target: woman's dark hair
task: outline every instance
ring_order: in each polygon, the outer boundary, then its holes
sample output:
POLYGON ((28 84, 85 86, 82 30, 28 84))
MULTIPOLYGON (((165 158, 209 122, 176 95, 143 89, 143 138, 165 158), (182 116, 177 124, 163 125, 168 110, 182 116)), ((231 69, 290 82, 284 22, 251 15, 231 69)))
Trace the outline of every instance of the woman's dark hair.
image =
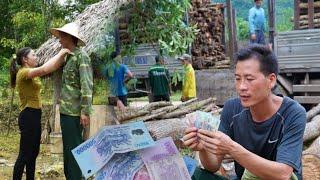
POLYGON ((28 47, 24 47, 24 48, 19 49, 16 54, 16 57, 13 57, 11 62, 10 69, 10 83, 12 88, 15 88, 16 84, 16 76, 19 69, 17 65, 22 66, 22 63, 23 57, 27 57, 30 52, 31 52, 32 48, 28 47))

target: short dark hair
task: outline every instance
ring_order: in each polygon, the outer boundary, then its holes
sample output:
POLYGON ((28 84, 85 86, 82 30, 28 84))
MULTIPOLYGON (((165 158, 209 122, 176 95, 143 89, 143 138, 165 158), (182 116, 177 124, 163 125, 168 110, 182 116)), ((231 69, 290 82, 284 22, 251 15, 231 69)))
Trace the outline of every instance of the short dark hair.
POLYGON ((277 76, 279 72, 278 66, 278 62, 276 57, 272 51, 267 46, 259 45, 253 45, 246 48, 240 50, 236 55, 236 64, 241 61, 249 60, 250 59, 254 59, 258 61, 260 65, 260 70, 265 76, 269 75, 273 73, 277 76))
POLYGON ((155 58, 156 63, 160 62, 160 60, 163 60, 163 57, 159 55, 156 55, 155 58))
POLYGON ((119 54, 115 51, 114 51, 110 54, 110 58, 113 59, 117 57, 118 55, 119 54))

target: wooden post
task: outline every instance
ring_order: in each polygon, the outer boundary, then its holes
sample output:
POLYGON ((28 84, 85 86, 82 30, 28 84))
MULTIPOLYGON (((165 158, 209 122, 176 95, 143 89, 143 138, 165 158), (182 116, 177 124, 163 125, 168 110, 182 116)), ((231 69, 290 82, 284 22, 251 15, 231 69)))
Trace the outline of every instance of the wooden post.
POLYGON ((309 29, 313 29, 314 27, 314 0, 308 0, 308 27, 309 29))
POLYGON ((237 37, 237 31, 236 16, 236 11, 233 7, 232 9, 232 20, 233 18, 232 28, 234 32, 233 33, 233 40, 236 42, 232 45, 234 45, 234 52, 235 54, 238 50, 237 37))
POLYGON ((51 132, 61 132, 61 128, 56 126, 57 124, 58 123, 60 127, 60 122, 55 122, 58 119, 60 119, 60 114, 57 113, 57 109, 56 109, 58 104, 59 104, 61 90, 62 78, 62 68, 60 69, 54 73, 53 77, 54 87, 54 97, 53 104, 52 109, 53 107, 53 112, 56 112, 52 114, 55 116, 52 118, 50 118, 51 122, 49 122, 50 128, 51 128, 51 132))
POLYGON ((269 20, 269 43, 271 43, 272 47, 273 50, 274 48, 274 40, 275 24, 275 0, 269 0, 268 3, 269 20))
POLYGON ((234 68, 235 64, 234 63, 234 45, 236 42, 233 37, 234 37, 234 32, 233 25, 234 21, 232 14, 232 7, 231 0, 227 0, 227 14, 228 22, 228 26, 229 32, 228 30, 229 44, 229 52, 230 62, 231 68, 234 68))
POLYGON ((294 12, 294 29, 296 30, 300 29, 300 23, 299 25, 300 17, 300 7, 299 9, 300 0, 294 0, 294 9, 295 7, 294 12))

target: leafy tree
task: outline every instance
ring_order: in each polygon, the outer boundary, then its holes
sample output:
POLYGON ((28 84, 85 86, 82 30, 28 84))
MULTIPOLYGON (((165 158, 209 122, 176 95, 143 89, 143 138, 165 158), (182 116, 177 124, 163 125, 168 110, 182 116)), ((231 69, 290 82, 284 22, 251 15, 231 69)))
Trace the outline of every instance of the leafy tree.
POLYGON ((241 40, 245 40, 249 39, 249 24, 247 20, 246 22, 243 18, 239 18, 239 16, 236 20, 237 28, 237 33, 238 33, 237 35, 240 41, 241 40))
POLYGON ((128 11, 130 11, 129 33, 132 43, 126 46, 123 46, 123 49, 127 49, 129 51, 123 51, 127 54, 130 54, 138 44, 143 43, 157 43, 160 47, 162 54, 171 55, 175 55, 184 53, 188 48, 193 41, 197 32, 196 25, 189 26, 184 22, 187 9, 191 6, 190 5, 189 0, 149 0, 147 1, 138 1, 128 6, 128 11))

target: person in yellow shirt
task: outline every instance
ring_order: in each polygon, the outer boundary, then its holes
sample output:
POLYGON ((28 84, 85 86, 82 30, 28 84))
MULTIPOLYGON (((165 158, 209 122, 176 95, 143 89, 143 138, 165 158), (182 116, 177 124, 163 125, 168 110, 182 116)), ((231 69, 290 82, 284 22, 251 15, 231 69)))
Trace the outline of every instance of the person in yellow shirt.
POLYGON ((183 54, 182 56, 178 58, 181 62, 184 67, 184 72, 185 74, 182 87, 182 92, 181 101, 183 102, 192 99, 196 97, 196 85, 195 72, 192 66, 191 61, 191 56, 187 54, 183 54))
POLYGON ((20 102, 20 109, 21 111, 19 115, 18 122, 20 133, 20 143, 19 154, 14 166, 13 177, 14 180, 21 180, 25 166, 26 168, 26 179, 29 180, 34 179, 36 159, 38 155, 40 146, 41 128, 41 97, 40 99, 41 82, 39 77, 50 73, 58 69, 64 61, 65 54, 71 53, 66 49, 62 49, 58 54, 41 66, 37 68, 37 58, 34 51, 29 47, 23 47, 16 53, 16 57, 11 61, 10 72, 11 87, 14 88, 16 87, 19 94, 20 102))

